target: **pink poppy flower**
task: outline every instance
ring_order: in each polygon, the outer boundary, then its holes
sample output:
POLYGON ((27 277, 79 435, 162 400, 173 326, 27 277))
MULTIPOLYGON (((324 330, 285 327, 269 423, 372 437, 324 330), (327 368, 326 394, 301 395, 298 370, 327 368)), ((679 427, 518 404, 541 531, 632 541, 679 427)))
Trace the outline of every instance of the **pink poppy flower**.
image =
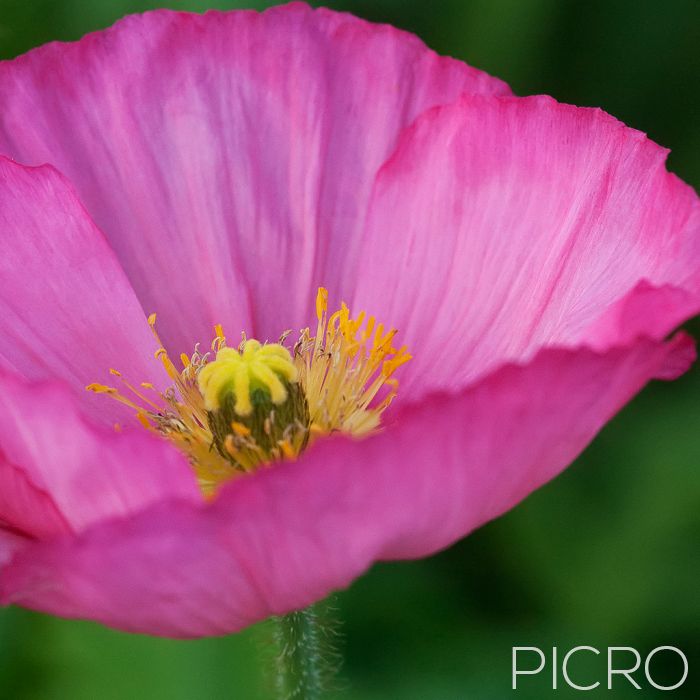
POLYGON ((452 59, 439 57, 405 32, 297 3, 270 11, 190 14, 159 11, 132 17, 76 43, 48 45, 0 66, 0 395, 0 601, 64 616, 88 618, 125 630, 182 637, 228 633, 271 615, 298 609, 351 582, 375 561, 420 557, 435 552, 507 510, 566 467, 615 413, 652 378, 674 379, 695 357, 691 338, 672 329, 700 310, 700 208, 694 191, 665 170, 666 151, 603 112, 560 104, 548 97, 515 98, 504 83, 452 59), (269 345, 248 342, 239 352, 223 343, 242 332, 269 345), (287 328, 295 331, 285 351, 274 343, 287 328))

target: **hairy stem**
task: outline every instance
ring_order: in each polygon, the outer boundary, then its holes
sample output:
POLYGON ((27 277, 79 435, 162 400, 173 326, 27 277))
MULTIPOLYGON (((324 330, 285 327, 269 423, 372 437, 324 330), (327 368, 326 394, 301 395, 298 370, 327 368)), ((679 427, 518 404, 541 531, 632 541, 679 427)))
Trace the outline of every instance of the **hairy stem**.
POLYGON ((313 605, 303 610, 293 612, 273 619, 276 648, 276 687, 278 700, 320 700, 330 688, 339 665, 339 656, 333 644, 337 635, 336 623, 331 613, 331 606, 325 601, 313 605))

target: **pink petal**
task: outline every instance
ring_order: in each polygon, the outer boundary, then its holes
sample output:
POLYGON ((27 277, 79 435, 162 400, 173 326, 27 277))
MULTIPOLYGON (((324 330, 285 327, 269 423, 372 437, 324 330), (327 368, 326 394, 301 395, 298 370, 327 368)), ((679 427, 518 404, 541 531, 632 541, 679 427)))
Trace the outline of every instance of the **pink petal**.
POLYGON ((242 328, 266 338, 313 321, 314 294, 319 283, 335 288, 340 270, 356 270, 357 261, 346 256, 347 242, 361 229, 374 174, 394 147, 401 130, 426 108, 453 100, 462 92, 508 93, 505 84, 461 63, 437 56, 413 36, 387 26, 373 25, 353 17, 295 3, 259 14, 253 12, 209 13, 203 16, 161 11, 127 18, 110 30, 89 36, 76 44, 51 44, 0 66, 0 150, 25 163, 52 162, 75 183, 79 194, 116 251, 147 312, 158 311, 163 335, 171 350, 189 352, 195 341, 208 341, 218 321, 234 336, 242 328))
POLYGON ((126 412, 114 401, 86 394, 85 385, 92 382, 110 382, 109 368, 116 365, 135 381, 158 381, 165 373, 152 355, 156 346, 140 305, 108 244, 89 218, 69 184, 52 167, 27 168, 0 157, 0 237, 3 252, 0 258, 0 365, 31 379, 61 379, 67 381, 94 414, 109 422, 124 416, 126 412))
POLYGON ((284 464, 230 484, 212 504, 200 508, 180 502, 166 503, 128 519, 99 525, 80 536, 33 544, 19 552, 0 575, 0 600, 71 617, 88 617, 126 630, 185 637, 231 632, 272 614, 299 608, 352 581, 375 560, 419 557, 434 552, 507 510, 570 463, 608 419, 675 355, 687 357, 692 341, 685 335, 667 344, 645 340, 599 354, 590 350, 543 350, 528 366, 506 365, 461 394, 435 396, 402 412, 390 429, 363 442, 339 438, 321 442, 295 464, 284 464))
POLYGON ((6 531, 0 528, 0 566, 2 566, 9 561, 12 556, 30 541, 26 538, 11 532, 6 531))
POLYGON ((654 286, 646 280, 642 280, 632 290, 606 309, 600 318, 586 330, 586 340, 590 345, 603 349, 613 342, 620 344, 628 343, 643 334, 655 338, 662 338, 678 325, 696 314, 698 310, 698 299, 696 294, 671 284, 654 286))
POLYGON ((0 530, 8 528, 35 537, 43 537, 80 530, 108 518, 127 516, 162 500, 176 498, 197 504, 202 498, 191 469, 183 455, 165 441, 138 428, 120 435, 107 427, 89 425, 79 413, 74 399, 64 386, 57 384, 28 384, 5 373, 0 373, 0 395, 3 401, 0 416, 0 530))
POLYGON ((601 111, 563 105, 543 96, 530 98, 464 96, 459 102, 424 113, 404 135, 393 157, 384 166, 377 179, 365 234, 355 242, 366 262, 353 306, 371 309, 395 326, 416 357, 405 369, 405 396, 432 388, 466 384, 506 361, 526 361, 541 347, 586 344, 602 350, 641 336, 663 338, 675 325, 700 311, 700 203, 694 191, 664 169, 666 151, 601 111))
POLYGON ((10 461, 1 451, 0 454, 0 533, 20 533, 25 536, 42 538, 72 531, 70 527, 49 494, 43 489, 32 483, 26 470, 10 461))

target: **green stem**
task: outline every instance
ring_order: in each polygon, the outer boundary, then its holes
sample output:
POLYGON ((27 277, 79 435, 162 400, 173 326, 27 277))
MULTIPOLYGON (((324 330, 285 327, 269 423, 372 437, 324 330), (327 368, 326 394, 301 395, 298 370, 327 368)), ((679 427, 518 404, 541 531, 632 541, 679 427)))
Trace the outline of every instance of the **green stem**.
POLYGON ((338 667, 339 657, 332 644, 336 635, 336 627, 328 602, 320 602, 300 611, 296 611, 280 617, 273 618, 275 643, 277 648, 276 657, 276 687, 278 700, 320 700, 329 689, 338 667))

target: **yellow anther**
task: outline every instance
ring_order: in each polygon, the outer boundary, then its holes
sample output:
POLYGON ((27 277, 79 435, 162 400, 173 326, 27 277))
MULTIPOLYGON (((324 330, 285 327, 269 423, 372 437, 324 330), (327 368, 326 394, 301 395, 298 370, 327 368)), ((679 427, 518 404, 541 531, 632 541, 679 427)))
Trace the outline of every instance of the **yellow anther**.
POLYGON ((255 391, 261 390, 268 394, 273 404, 280 405, 286 401, 288 394, 285 384, 297 382, 297 370, 288 350, 279 344, 262 345, 258 340, 250 339, 243 342, 240 351, 224 347, 219 350, 214 361, 207 363, 198 373, 198 386, 203 397, 206 410, 215 411, 219 409, 226 397, 232 394, 235 398, 234 410, 239 416, 249 416, 253 410, 252 396, 255 391))
POLYGON ((180 359, 182 364, 184 368, 187 368, 190 364, 190 360, 189 356, 185 353, 181 353, 180 355, 180 359))
POLYGON ((315 422, 309 426, 309 432, 312 436, 317 437, 321 435, 325 435, 328 431, 322 426, 315 422))
POLYGON ((296 457, 296 453, 294 449, 289 440, 281 440, 278 444, 283 455, 286 459, 293 459, 296 457))
POLYGON ((96 383, 92 383, 86 386, 86 390, 90 391, 94 393, 115 393, 117 389, 101 384, 96 383))
POLYGON ((153 313, 148 316, 148 324, 152 327, 154 327, 156 323, 156 313, 153 313))
POLYGON ((109 373, 114 376, 121 377, 121 373, 117 370, 112 368, 110 368, 109 373))
POLYGON ((232 435, 227 435, 224 441, 224 446, 226 450, 232 457, 236 457, 238 451, 235 446, 235 442, 232 435))
POLYGON ((151 429, 152 427, 151 423, 149 422, 148 418, 145 413, 144 413, 140 411, 135 415, 143 427, 147 429, 151 429))
POLYGON ((316 301, 316 312, 318 320, 320 321, 324 313, 326 312, 328 303, 328 293, 327 289, 323 287, 319 287, 317 294, 316 301))
POLYGON ((250 436, 251 432, 247 426, 242 423, 235 421, 231 421, 231 428, 235 434, 241 437, 246 437, 250 436))
POLYGON ((387 378, 391 376, 396 369, 411 360, 412 356, 406 352, 406 346, 402 346, 397 352, 396 356, 391 359, 385 360, 382 365, 382 375, 387 378))

